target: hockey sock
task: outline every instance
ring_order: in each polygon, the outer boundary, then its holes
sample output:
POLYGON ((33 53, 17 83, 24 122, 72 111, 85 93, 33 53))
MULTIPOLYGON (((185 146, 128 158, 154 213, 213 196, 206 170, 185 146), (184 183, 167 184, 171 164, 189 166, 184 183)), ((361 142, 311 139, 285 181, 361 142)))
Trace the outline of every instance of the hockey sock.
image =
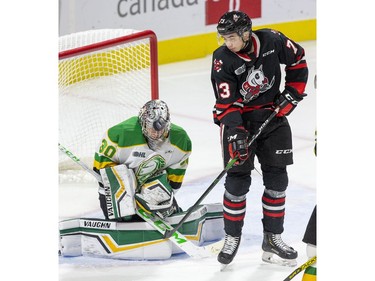
POLYGON ((226 233, 231 235, 235 237, 241 236, 242 229, 244 222, 245 215, 246 209, 246 195, 238 196, 233 195, 226 191, 224 194, 223 207, 224 225, 226 233))
POLYGON ((285 212, 285 192, 273 191, 274 190, 265 189, 262 197, 263 213, 263 221, 264 229, 272 233, 279 234, 283 233, 283 227, 285 212))

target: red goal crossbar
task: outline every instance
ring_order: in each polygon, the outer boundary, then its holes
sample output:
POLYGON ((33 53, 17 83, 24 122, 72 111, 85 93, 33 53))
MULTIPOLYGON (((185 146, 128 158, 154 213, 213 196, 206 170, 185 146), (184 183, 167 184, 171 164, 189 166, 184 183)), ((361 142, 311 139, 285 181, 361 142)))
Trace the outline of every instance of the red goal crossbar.
POLYGON ((149 30, 145 30, 136 33, 115 38, 75 48, 59 52, 59 60, 68 58, 79 55, 85 54, 91 52, 100 50, 114 46, 124 43, 144 39, 150 39, 150 55, 152 63, 150 64, 151 78, 151 99, 158 99, 159 95, 158 76, 158 64, 157 41, 157 36, 153 31, 149 30))

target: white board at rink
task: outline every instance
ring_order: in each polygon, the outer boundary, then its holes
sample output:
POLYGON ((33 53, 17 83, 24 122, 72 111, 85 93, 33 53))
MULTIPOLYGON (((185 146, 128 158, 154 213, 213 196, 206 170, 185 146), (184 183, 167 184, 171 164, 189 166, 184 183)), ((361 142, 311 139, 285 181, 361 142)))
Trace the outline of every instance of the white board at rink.
POLYGON ((240 10, 251 2, 256 2, 260 7, 261 13, 259 18, 253 18, 253 26, 312 19, 316 18, 316 0, 285 0, 281 1, 269 0, 177 0, 59 0, 59 36, 76 32, 94 29, 115 28, 131 28, 140 30, 151 29, 155 32, 159 40, 165 40, 198 34, 206 33, 215 31, 215 24, 206 24, 206 18, 208 14, 213 12, 211 6, 221 4, 222 9, 236 9, 240 10))

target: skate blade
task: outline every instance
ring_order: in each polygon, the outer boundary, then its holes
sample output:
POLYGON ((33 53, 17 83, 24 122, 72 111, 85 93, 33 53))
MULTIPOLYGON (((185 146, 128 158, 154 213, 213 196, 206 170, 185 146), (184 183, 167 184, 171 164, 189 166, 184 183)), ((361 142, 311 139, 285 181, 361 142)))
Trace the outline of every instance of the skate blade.
POLYGON ((221 268, 220 266, 220 271, 222 272, 226 270, 229 264, 220 264, 221 268))
POLYGON ((298 264, 297 263, 296 259, 283 259, 276 255, 272 253, 266 252, 264 252, 262 256, 262 260, 265 262, 282 266, 293 267, 294 267, 298 264))

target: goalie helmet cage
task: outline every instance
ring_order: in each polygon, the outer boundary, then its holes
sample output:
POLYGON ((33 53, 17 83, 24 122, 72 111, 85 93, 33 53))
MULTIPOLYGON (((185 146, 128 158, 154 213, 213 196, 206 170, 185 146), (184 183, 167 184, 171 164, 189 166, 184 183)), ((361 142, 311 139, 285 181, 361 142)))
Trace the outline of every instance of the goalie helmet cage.
MULTIPOLYGON (((59 93, 59 142, 75 154, 90 167, 93 165, 93 156, 102 136, 108 128, 138 113, 141 107, 149 100, 158 98, 158 72, 157 49, 157 38, 154 32, 150 30, 139 31, 132 29, 100 29, 75 33, 59 37, 59 75, 58 79, 59 93)), ((86 177, 85 173, 64 154, 59 153, 59 182, 93 181, 90 177, 86 177)))

